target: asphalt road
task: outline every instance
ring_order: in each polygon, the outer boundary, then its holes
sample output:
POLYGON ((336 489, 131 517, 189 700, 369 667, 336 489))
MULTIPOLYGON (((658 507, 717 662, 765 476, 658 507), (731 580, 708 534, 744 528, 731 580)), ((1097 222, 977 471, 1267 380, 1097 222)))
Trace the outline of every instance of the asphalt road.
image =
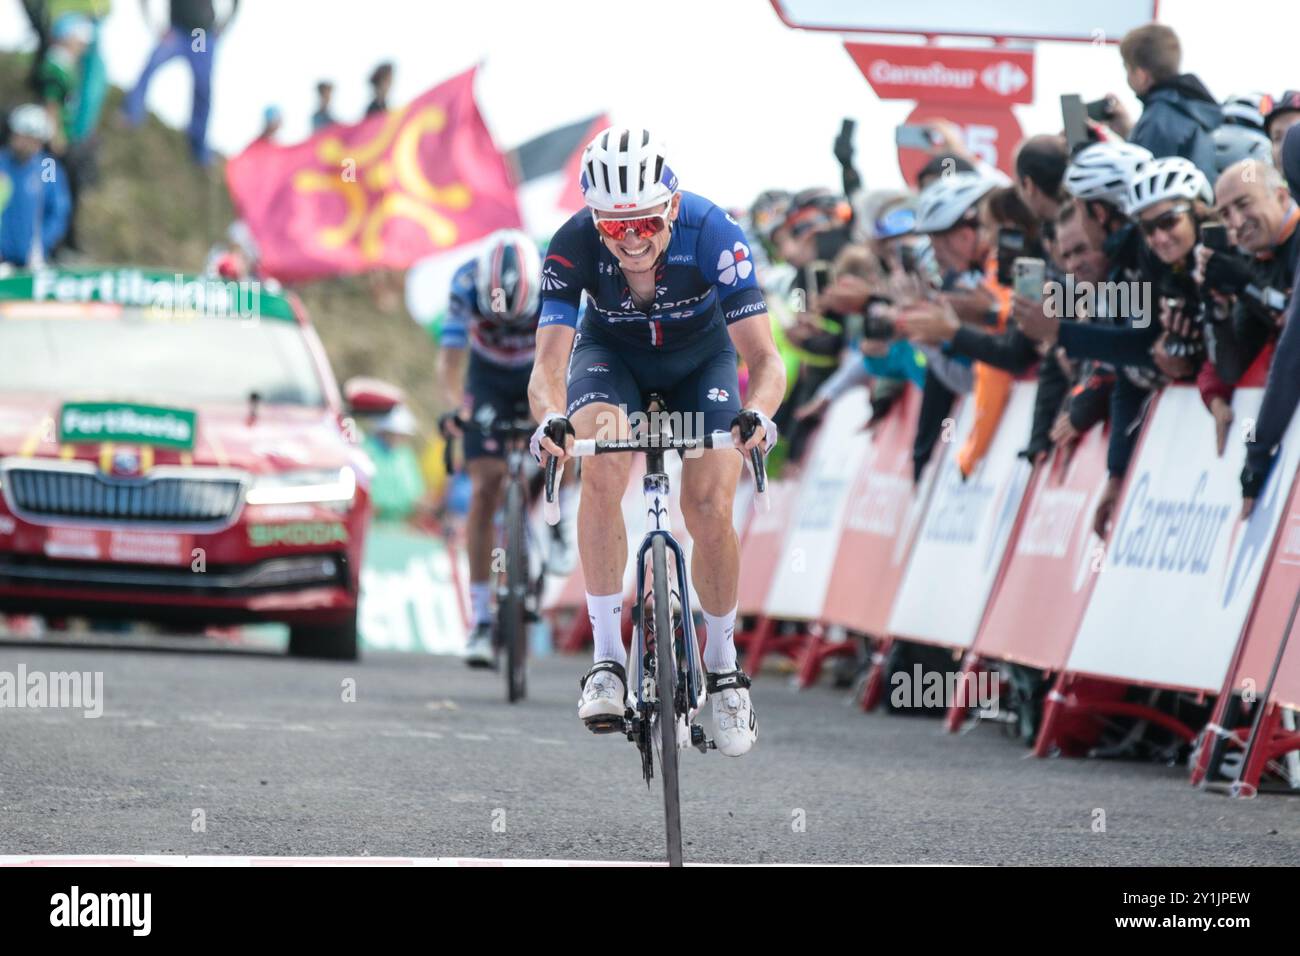
MULTIPOLYGON (((512 708, 503 702, 501 681, 451 658, 373 653, 358 665, 300 662, 271 654, 216 650, 198 640, 175 650, 0 644, 0 671, 103 671, 103 717, 56 709, 0 709, 0 854, 190 854, 432 856, 638 861, 663 859, 661 792, 642 783, 635 748, 623 739, 588 735, 575 717, 579 660, 561 657, 534 661, 530 701, 512 708), (345 686, 355 686, 355 702, 344 701, 345 686)), ((861 714, 827 686, 800 693, 771 672, 755 682, 760 743, 743 759, 684 753, 683 816, 687 861, 1008 864, 1293 864, 1300 860, 1300 804, 1279 795, 1234 801, 1187 787, 1185 768, 1084 760, 1034 760, 992 726, 949 737, 934 720, 861 714), (1105 832, 1093 831, 1098 807, 1105 812, 1105 832)))

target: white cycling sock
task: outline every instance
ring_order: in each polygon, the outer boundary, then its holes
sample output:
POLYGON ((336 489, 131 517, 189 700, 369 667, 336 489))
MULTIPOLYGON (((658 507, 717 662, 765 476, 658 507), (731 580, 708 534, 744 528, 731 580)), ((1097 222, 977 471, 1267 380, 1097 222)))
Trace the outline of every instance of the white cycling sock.
POLYGON ((706 642, 703 657, 706 670, 710 673, 726 673, 737 669, 737 654, 734 642, 735 621, 738 609, 734 608, 723 616, 715 616, 702 611, 706 626, 706 642))
POLYGON ((487 582, 471 582, 469 586, 473 626, 491 622, 491 601, 492 585, 487 582))
POLYGON ((622 639, 622 612, 623 596, 621 592, 608 595, 593 595, 587 592, 586 599, 594 640, 594 662, 613 660, 624 666, 626 657, 622 639))

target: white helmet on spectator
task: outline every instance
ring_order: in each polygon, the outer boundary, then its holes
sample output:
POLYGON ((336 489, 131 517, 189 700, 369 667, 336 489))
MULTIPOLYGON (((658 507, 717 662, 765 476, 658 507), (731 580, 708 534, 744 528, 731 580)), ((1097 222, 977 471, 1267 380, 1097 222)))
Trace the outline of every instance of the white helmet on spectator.
POLYGON ((1224 124, 1215 129, 1211 135, 1215 145, 1216 169, 1220 174, 1236 162, 1247 159, 1253 159, 1273 166, 1272 142, 1261 130, 1244 125, 1224 124))
POLYGON ((1176 156, 1155 158, 1137 170, 1129 184, 1128 193, 1127 212, 1131 216, 1162 201, 1174 199, 1199 200, 1213 205, 1213 190, 1204 174, 1188 159, 1176 156))
POLYGON ((1260 92, 1234 94, 1224 100, 1221 107, 1225 124, 1246 126, 1263 132, 1265 113, 1272 108, 1272 98, 1267 94, 1260 92))
POLYGON ((1126 210, 1129 183, 1140 169, 1153 159, 1153 154, 1142 146, 1121 141, 1097 142, 1084 148, 1071 159, 1064 174, 1063 183, 1068 193, 1077 200, 1106 202, 1122 210, 1126 210))
POLYGON ((42 106, 34 104, 24 104, 13 109, 9 115, 8 123, 11 133, 36 139, 43 143, 48 143, 54 132, 48 113, 42 106))
POLYGON ((646 129, 614 126, 599 132, 583 151, 580 185, 587 206, 601 212, 634 212, 667 203, 678 190, 678 178, 667 165, 662 144, 646 129))
POLYGON ((918 196, 915 229, 917 233, 941 233, 951 228, 991 190, 1010 184, 1004 177, 994 172, 974 171, 943 175, 926 187, 918 196))

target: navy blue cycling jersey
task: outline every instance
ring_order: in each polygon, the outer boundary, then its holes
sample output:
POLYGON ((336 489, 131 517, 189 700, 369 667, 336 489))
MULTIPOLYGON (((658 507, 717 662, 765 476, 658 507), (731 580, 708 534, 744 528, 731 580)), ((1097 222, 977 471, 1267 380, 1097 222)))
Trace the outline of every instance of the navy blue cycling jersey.
POLYGON ((459 267, 453 276, 448 311, 440 332, 439 341, 443 347, 469 349, 493 364, 515 368, 529 365, 534 361, 535 338, 540 312, 525 320, 509 322, 496 315, 483 313, 479 307, 476 283, 477 261, 470 260, 459 267))
POLYGON ((699 195, 682 191, 678 215, 666 250, 656 269, 656 296, 651 310, 638 309, 615 255, 604 246, 587 209, 575 214, 553 237, 543 266, 540 328, 552 325, 576 326, 582 293, 590 295, 584 326, 634 346, 677 349, 698 339, 705 330, 767 311, 762 293, 757 283, 748 241, 740 227, 726 211, 699 195))

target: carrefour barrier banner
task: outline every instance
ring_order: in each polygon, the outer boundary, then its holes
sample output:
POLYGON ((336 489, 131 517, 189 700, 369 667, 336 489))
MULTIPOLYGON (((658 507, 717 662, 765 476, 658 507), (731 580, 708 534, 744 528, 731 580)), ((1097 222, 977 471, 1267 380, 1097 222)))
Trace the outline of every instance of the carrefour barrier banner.
MULTIPOLYGON (((1241 659, 1233 677, 1233 689, 1259 696, 1264 694, 1297 597, 1300 593, 1300 483, 1293 483, 1293 488, 1277 533, 1276 546, 1261 587, 1256 608, 1250 620, 1241 659)), ((1271 694, 1271 700, 1291 708, 1300 708, 1300 621, 1291 630, 1271 694)))
POLYGON ((830 406, 806 461, 800 489, 764 609, 767 616, 792 620, 819 620, 837 556, 840 534, 850 490, 860 473, 870 439, 862 430, 871 413, 866 388, 855 388, 830 406))
POLYGON ((1298 458, 1300 430, 1294 420, 1283 441, 1279 461, 1250 519, 1242 523, 1239 476, 1245 457, 1241 431, 1256 414, 1263 394, 1259 388, 1239 389, 1232 400, 1236 426, 1223 458, 1215 454, 1213 422, 1193 386, 1174 386, 1161 393, 1118 504, 1104 563, 1067 665, 1071 671, 1124 680, 1215 693, 1220 690, 1250 608, 1286 504, 1298 458))
POLYGON ((927 469, 921 485, 913 484, 913 443, 920 406, 920 390, 909 385, 887 415, 868 432, 856 431, 851 440, 866 444, 850 491, 822 614, 824 621, 875 636, 884 634, 923 511, 935 469, 927 469))
POLYGON ((998 584, 973 649, 980 655, 1057 671, 1064 665, 1104 557, 1103 541, 1093 532, 1093 517, 1107 482, 1106 458, 1109 432, 1098 425, 1084 434, 1070 454, 1055 453, 1034 475, 1024 507, 1024 519, 1013 543, 1003 578, 998 584))
POLYGON ((375 522, 367 538, 361 574, 361 590, 358 614, 360 636, 364 648, 435 653, 461 653, 466 641, 465 624, 452 570, 451 557, 441 539, 400 524, 375 522))
MULTIPOLYGON (((946 456, 938 471, 936 485, 888 625, 894 636, 951 646, 968 647, 974 640, 1029 478, 1030 466, 1017 454, 1027 444, 1032 420, 1035 384, 1017 381, 1013 387, 995 437, 985 457, 968 479, 963 480, 951 454, 946 456)), ((973 423, 973 403, 964 402, 955 426, 946 437, 951 446, 960 448, 973 423)))

